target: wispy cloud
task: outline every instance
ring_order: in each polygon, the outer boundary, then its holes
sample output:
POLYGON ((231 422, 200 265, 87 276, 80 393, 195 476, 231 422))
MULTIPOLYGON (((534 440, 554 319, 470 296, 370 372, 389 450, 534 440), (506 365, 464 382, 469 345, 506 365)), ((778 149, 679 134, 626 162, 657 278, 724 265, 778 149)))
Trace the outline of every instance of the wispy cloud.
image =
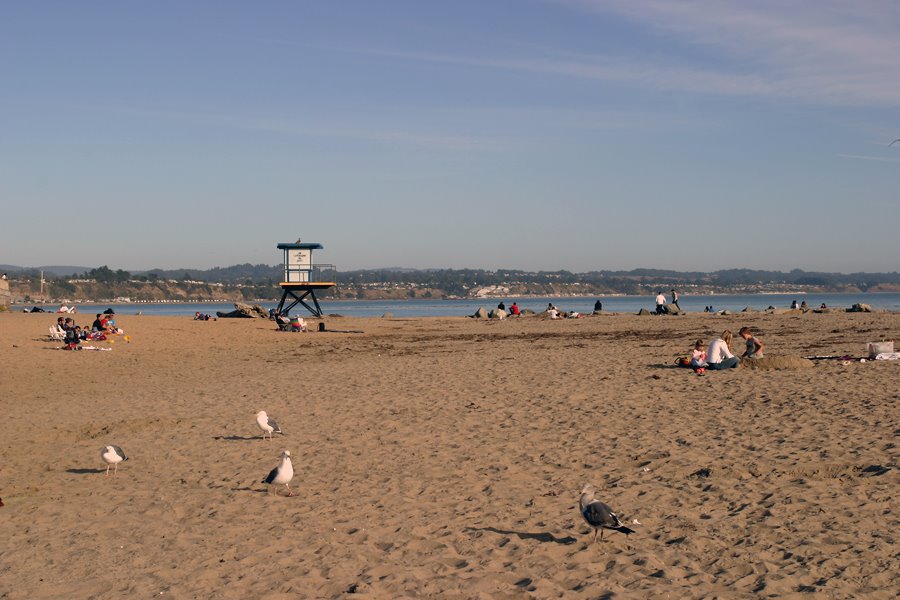
MULTIPOLYGON (((880 0, 860 0, 851 3, 838 0, 757 0, 751 3, 740 0, 641 0, 557 0, 562 4, 595 14, 615 14, 628 19, 656 34, 686 44, 708 49, 710 56, 723 55, 753 74, 752 80, 759 83, 749 92, 798 98, 813 102, 850 105, 900 105, 900 37, 896 28, 900 20, 900 3, 880 0)), ((701 84, 696 91, 705 91, 701 84)))
POLYGON ((838 154, 838 156, 842 158, 846 158, 858 160, 875 161, 881 162, 900 163, 900 158, 889 157, 881 156, 861 155, 845 154, 838 154))

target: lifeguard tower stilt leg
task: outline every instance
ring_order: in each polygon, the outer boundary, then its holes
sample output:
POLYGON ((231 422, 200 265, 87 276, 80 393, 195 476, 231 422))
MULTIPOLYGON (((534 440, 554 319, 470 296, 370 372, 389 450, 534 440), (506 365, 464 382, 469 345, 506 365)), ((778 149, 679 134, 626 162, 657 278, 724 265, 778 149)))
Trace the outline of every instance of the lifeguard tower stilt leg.
POLYGON ((300 304, 304 307, 315 317, 321 318, 323 314, 315 294, 315 290, 323 290, 335 286, 333 275, 335 270, 334 265, 313 265, 312 260, 312 250, 324 248, 320 243, 301 243, 299 239, 296 243, 278 243, 277 248, 284 251, 284 263, 283 280, 280 284, 282 291, 281 299, 276 310, 280 315, 287 316, 296 305, 300 304), (306 298, 312 299, 312 305, 307 303, 306 298), (289 297, 291 302, 285 307, 289 297))
POLYGON ((276 309, 278 314, 286 315, 298 304, 304 306, 313 316, 322 317, 322 310, 315 295, 314 288, 306 289, 299 296, 295 294, 294 289, 290 288, 284 288, 280 301, 276 309), (294 300, 285 309, 284 305, 289 296, 294 300), (311 298, 314 306, 311 306, 304 301, 307 297, 311 298))

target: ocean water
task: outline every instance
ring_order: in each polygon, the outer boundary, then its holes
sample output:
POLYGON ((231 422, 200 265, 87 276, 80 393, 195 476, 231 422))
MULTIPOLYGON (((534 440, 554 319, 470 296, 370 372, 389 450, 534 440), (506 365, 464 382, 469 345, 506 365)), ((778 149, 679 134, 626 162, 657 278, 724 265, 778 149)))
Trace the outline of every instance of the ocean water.
MULTIPOLYGON (((740 311, 747 307, 762 311, 769 307, 788 308, 793 300, 804 301, 812 308, 817 308, 823 303, 832 308, 847 308, 857 303, 870 304, 874 309, 900 312, 900 293, 875 293, 867 294, 777 294, 682 296, 679 301, 681 308, 689 312, 703 312, 705 306, 712 306, 714 310, 740 311)), ((438 317, 471 315, 480 307, 490 310, 496 307, 501 298, 487 299, 437 300, 319 300, 323 313, 357 317, 378 317, 390 312, 396 317, 438 317)), ((655 307, 655 296, 614 296, 608 297, 517 298, 513 297, 501 299, 508 306, 515 301, 520 308, 542 312, 550 301, 562 311, 591 312, 597 298, 603 303, 603 310, 612 312, 635 313, 642 308, 653 311, 655 307)), ((232 303, 181 303, 147 304, 129 303, 125 304, 90 304, 78 305, 79 313, 91 315, 111 307, 121 316, 139 314, 151 315, 193 316, 197 311, 214 315, 216 311, 227 312, 233 310, 232 303)), ((267 309, 276 307, 277 302, 265 302, 261 303, 267 309)), ((298 304, 293 313, 304 315, 305 309, 298 304)), ((46 310, 55 312, 58 306, 44 306, 46 310)))

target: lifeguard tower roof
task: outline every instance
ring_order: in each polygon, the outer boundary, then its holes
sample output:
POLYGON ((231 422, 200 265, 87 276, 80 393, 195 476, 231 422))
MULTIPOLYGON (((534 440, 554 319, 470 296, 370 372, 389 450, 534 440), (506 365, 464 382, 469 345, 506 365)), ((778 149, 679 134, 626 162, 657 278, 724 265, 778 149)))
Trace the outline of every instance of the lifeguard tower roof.
POLYGON ((307 250, 320 249, 324 249, 324 246, 318 243, 277 243, 277 249, 286 250, 290 250, 303 249, 307 250))

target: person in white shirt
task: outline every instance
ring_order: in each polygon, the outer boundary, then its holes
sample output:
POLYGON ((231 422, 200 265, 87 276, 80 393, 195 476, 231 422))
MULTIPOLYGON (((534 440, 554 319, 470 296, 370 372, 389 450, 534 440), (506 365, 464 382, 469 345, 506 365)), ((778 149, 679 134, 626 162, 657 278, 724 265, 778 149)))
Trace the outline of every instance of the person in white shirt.
POLYGON ((713 341, 708 348, 706 361, 708 362, 708 369, 713 370, 719 370, 737 367, 740 363, 740 359, 732 354, 730 350, 729 345, 732 339, 732 334, 729 330, 725 330, 721 336, 713 341))
POLYGON ((666 299, 661 290, 657 296, 655 301, 656 303, 656 314, 665 314, 668 312, 666 308, 666 299))

